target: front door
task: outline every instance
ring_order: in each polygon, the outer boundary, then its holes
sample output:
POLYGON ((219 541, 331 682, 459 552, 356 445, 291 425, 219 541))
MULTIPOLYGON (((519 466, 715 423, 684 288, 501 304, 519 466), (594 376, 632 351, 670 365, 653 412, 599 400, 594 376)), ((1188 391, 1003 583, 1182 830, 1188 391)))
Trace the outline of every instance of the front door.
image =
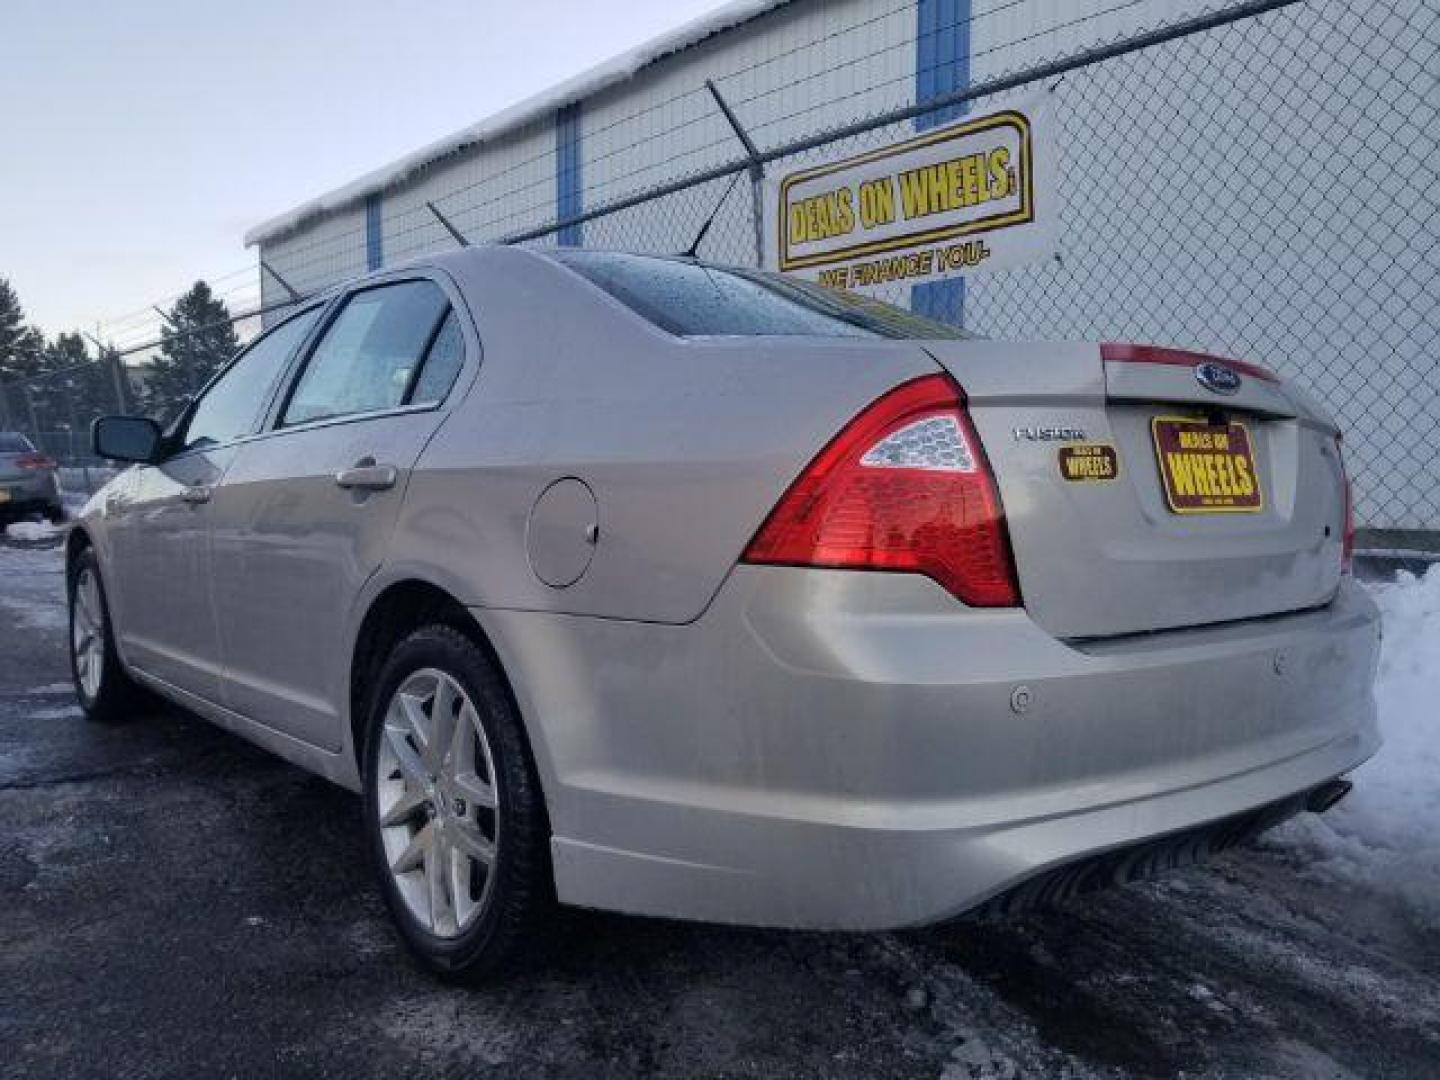
POLYGON ((358 290, 339 306, 275 411, 271 429, 242 445, 214 506, 215 600, 225 658, 225 702, 230 709, 316 746, 336 751, 341 746, 339 717, 348 689, 345 632, 351 608, 365 582, 381 566, 412 467, 445 415, 443 403, 466 355, 460 324, 440 286, 428 280, 409 280, 358 290))
POLYGON ((135 468, 111 491, 105 506, 112 546, 111 590, 126 661, 142 671, 209 701, 218 701, 221 665, 219 641, 210 600, 209 500, 234 453, 234 446, 191 449, 159 464, 135 468))
POLYGON ((243 440, 256 430, 296 346, 313 324, 319 309, 311 309, 282 324, 242 353, 204 389, 167 441, 168 457, 156 465, 137 467, 116 484, 103 509, 111 524, 111 592, 119 600, 116 624, 127 661, 142 671, 211 702, 220 702, 221 644, 212 601, 212 581, 217 571, 209 532, 215 498, 243 440))

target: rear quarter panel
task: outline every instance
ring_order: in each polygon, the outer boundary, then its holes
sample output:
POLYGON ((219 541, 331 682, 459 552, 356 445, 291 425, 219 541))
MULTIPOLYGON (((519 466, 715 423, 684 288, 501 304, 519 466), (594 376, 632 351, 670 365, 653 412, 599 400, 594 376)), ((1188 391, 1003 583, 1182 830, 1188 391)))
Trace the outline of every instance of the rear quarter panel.
POLYGON ((483 349, 482 369, 467 398, 427 448, 411 481, 385 577, 422 576, 441 584, 467 605, 682 623, 700 615, 779 496, 815 453, 864 407, 898 382, 937 370, 935 362, 911 342, 799 338, 678 339, 660 331, 573 273, 541 256, 513 250, 487 251, 448 266, 470 305, 483 349), (593 490, 598 506, 598 540, 587 572, 567 588, 551 588, 535 577, 527 550, 527 520, 539 494, 553 481, 577 476, 593 490))

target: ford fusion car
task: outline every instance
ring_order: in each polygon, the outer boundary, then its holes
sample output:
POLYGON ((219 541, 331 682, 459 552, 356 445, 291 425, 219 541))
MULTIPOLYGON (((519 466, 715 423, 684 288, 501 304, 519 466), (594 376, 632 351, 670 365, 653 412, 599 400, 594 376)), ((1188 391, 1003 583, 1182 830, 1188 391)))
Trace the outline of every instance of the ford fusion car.
POLYGON ((67 542, 73 669, 81 704, 96 721, 126 717, 137 689, 151 690, 363 796, 368 837, 383 892, 405 942, 437 973, 473 977, 520 964, 551 936, 555 902, 648 915, 783 927, 889 929, 1066 894, 1225 846, 1297 811, 1323 809, 1348 789, 1341 777, 1377 749, 1372 686, 1380 633, 1376 610, 1350 576, 1350 505, 1337 427, 1303 392, 1253 364, 1151 346, 985 342, 896 308, 765 273, 638 255, 489 248, 459 251, 360 279, 301 309, 246 348, 165 431, 145 418, 103 418, 94 429, 99 454, 135 463, 92 498, 67 542))

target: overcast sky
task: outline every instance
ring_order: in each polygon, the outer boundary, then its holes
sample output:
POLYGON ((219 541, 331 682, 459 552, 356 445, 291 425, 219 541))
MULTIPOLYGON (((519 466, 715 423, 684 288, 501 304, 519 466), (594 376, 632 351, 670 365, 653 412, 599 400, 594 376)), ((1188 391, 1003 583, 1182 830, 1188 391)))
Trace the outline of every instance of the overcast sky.
POLYGON ((240 240, 246 228, 716 7, 722 0, 408 0, 247 0, 243 3, 190 0, 0 0, 0 274, 15 286, 31 320, 50 333, 95 325, 177 293, 199 276, 214 277, 254 264, 240 240))

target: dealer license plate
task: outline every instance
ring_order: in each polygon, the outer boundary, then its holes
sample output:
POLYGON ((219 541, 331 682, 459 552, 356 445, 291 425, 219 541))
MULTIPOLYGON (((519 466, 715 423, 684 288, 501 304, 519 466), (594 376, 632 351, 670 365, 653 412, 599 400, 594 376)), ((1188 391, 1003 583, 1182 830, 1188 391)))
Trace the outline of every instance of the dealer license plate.
POLYGON ((1216 424, 1189 418, 1160 416, 1152 419, 1152 435, 1168 508, 1176 514, 1228 513, 1253 513, 1263 510, 1264 502, 1250 432, 1242 422, 1216 424))

